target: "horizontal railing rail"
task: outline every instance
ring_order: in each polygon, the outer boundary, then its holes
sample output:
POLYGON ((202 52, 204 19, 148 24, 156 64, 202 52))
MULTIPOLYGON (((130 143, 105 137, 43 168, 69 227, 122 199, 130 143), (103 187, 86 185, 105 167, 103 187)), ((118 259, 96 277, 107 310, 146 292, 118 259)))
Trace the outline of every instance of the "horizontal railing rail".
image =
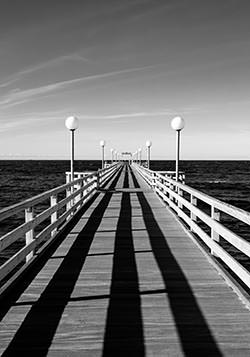
POLYGON ((250 257, 250 244, 248 241, 224 226, 220 221, 222 212, 250 226, 250 213, 227 203, 223 202, 180 182, 180 176, 178 183, 177 181, 162 173, 146 169, 141 166, 134 164, 134 166, 138 172, 155 191, 164 202, 170 206, 185 223, 189 226, 191 231, 197 234, 200 239, 208 246, 213 255, 220 258, 238 277, 249 289, 250 287, 250 272, 237 260, 232 255, 229 251, 224 249, 220 243, 221 237, 248 257, 250 257), (198 201, 209 206, 210 213, 205 212, 198 207, 198 201), (197 218, 210 228, 210 234, 197 222, 197 218))
MULTIPOLYGON (((75 212, 79 210, 97 191, 99 187, 103 186, 120 168, 120 164, 117 163, 96 172, 86 174, 82 172, 77 179, 21 202, 0 210, 0 222, 8 226, 8 222, 15 221, 16 217, 21 214, 17 221, 17 226, 4 233, 0 238, 0 253, 2 264, 0 267, 0 283, 8 279, 8 275, 20 265, 28 265, 31 261, 35 259, 35 252, 40 249, 42 242, 52 241, 60 230, 62 226, 72 218, 75 212), (19 249, 8 249, 12 252, 6 255, 4 250, 17 242, 19 249), (42 223, 42 227, 39 227, 42 223)), ((3 286, 0 291, 4 290, 3 286)), ((10 228, 13 225, 9 224, 10 228)))
MULTIPOLYGON (((82 178, 92 173, 94 172, 92 171, 84 171, 82 172, 74 171, 74 180, 82 178)), ((105 161, 104 166, 105 164, 104 169, 100 169, 97 171, 101 174, 103 173, 101 172, 106 172, 106 169, 113 167, 119 163, 117 162, 110 163, 106 162, 105 161)), ((66 183, 71 182, 71 173, 72 172, 68 171, 66 173, 66 183)))
MULTIPOLYGON (((141 165, 135 164, 133 164, 136 168, 138 172, 142 175, 145 180, 151 187, 155 186, 155 179, 157 174, 160 174, 166 177, 171 179, 175 179, 176 173, 175 171, 154 171, 147 168, 141 165)), ((185 173, 181 171, 179 171, 179 182, 185 183, 185 173)))

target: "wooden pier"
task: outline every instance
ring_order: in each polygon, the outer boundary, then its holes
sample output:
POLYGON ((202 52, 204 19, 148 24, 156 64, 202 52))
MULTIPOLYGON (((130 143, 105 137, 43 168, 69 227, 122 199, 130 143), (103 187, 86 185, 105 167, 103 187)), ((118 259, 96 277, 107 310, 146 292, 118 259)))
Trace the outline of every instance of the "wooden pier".
MULTIPOLYGON (((61 231, 55 233, 55 213, 52 206, 51 237, 56 236, 37 260, 31 257, 30 267, 2 292, 0 312, 0 352, 5 356, 180 356, 250 356, 250 312, 212 263, 207 255, 169 207, 165 205, 142 177, 140 171, 133 166, 120 165, 102 186, 95 185, 97 192, 85 191, 94 183, 90 180, 83 192, 90 198, 75 212, 66 199, 70 218, 61 231)), ((194 223, 198 212, 195 211, 191 216, 194 223)), ((178 210, 185 202, 181 201, 176 203, 178 210)), ((74 197, 81 201, 79 190, 74 197)), ((5 211, 3 215, 7 217, 9 213, 5 211)), ((31 228, 27 225, 26 234, 31 228)), ((181 191, 179 196, 184 200, 181 191)))

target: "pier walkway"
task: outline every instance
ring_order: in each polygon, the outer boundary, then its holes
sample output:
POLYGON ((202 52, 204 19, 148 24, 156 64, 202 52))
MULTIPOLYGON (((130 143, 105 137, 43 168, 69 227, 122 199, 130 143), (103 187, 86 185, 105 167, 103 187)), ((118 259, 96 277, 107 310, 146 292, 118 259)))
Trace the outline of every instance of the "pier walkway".
POLYGON ((99 191, 85 206, 77 212, 74 220, 69 223, 68 231, 55 242, 45 254, 1 302, 0 315, 0 350, 3 356, 169 356, 250 356, 250 312, 218 273, 169 208, 164 205, 136 171, 125 164, 106 186, 99 191))

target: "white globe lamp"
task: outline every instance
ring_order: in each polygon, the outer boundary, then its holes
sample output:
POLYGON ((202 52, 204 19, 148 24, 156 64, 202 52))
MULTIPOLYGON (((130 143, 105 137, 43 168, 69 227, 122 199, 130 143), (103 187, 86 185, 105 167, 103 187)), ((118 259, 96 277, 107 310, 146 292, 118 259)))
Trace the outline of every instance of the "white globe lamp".
POLYGON ((79 126, 79 122, 78 118, 74 116, 71 116, 67 118, 65 122, 65 125, 67 129, 75 131, 73 130, 76 130, 79 126))
POLYGON ((178 116, 174 118, 173 118, 171 122, 172 129, 175 129, 173 130, 179 131, 183 129, 185 125, 184 119, 182 117, 178 116))

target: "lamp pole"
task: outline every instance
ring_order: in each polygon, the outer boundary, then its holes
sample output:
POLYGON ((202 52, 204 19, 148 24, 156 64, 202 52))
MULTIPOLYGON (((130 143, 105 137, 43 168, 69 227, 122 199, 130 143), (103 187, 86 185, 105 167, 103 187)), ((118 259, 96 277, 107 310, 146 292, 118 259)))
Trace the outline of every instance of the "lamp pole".
POLYGON ((182 117, 176 116, 178 117, 173 118, 171 122, 172 130, 173 128, 176 132, 176 171, 175 178, 177 182, 179 179, 179 166, 180 148, 180 133, 181 131, 184 127, 185 123, 182 117))
POLYGON ((71 150, 71 180, 69 181, 73 181, 74 179, 74 133, 76 129, 77 129, 79 125, 78 120, 78 118, 74 116, 71 116, 66 119, 65 124, 66 128, 70 130, 71 134, 71 146, 70 144, 71 150))
POLYGON ((142 149, 140 148, 138 149, 139 157, 139 165, 141 165, 142 157, 142 149))
POLYGON ((147 168, 150 169, 150 149, 152 145, 152 143, 149 139, 147 142, 146 140, 147 154, 147 168))
POLYGON ((113 155, 114 149, 112 147, 110 151, 111 151, 111 164, 113 164, 113 155))
POLYGON ((104 148, 106 143, 105 140, 101 140, 100 143, 102 154, 102 170, 104 167, 104 148))

